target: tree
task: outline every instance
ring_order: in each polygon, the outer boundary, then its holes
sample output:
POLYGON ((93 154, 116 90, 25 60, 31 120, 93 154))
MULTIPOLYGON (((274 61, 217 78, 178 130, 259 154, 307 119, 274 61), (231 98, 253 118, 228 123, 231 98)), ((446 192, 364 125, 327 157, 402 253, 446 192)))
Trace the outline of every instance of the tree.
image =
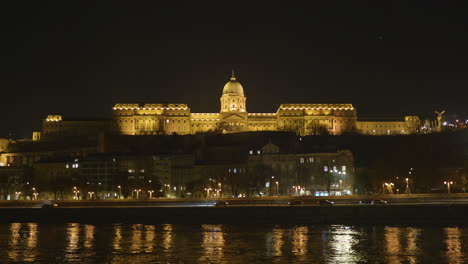
POLYGON ((321 124, 319 122, 319 120, 314 120, 310 121, 305 130, 310 132, 310 135, 329 135, 329 132, 326 126, 327 125, 321 124))

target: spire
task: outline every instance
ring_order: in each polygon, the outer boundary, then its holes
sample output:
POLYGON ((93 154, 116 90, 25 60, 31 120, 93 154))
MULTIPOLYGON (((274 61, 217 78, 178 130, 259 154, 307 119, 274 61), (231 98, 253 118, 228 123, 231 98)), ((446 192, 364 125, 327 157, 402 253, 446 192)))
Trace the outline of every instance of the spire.
POLYGON ((234 81, 235 80, 236 80, 234 72, 234 69, 230 70, 232 71, 232 74, 230 80, 234 81))

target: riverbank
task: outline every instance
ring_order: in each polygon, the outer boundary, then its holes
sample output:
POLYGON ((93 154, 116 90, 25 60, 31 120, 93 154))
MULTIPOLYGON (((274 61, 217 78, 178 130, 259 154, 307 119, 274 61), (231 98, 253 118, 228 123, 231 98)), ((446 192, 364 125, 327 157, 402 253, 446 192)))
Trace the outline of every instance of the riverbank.
POLYGON ((0 208, 0 223, 17 222, 62 223, 76 222, 81 223, 149 223, 153 224, 172 223, 197 224, 201 223, 210 224, 256 224, 260 223, 271 224, 435 224, 462 225, 468 223, 468 205, 464 204, 438 205, 385 205, 381 206, 363 205, 355 205, 324 207, 316 206, 242 206, 220 207, 140 207, 132 206, 110 207, 31 208, 0 208))

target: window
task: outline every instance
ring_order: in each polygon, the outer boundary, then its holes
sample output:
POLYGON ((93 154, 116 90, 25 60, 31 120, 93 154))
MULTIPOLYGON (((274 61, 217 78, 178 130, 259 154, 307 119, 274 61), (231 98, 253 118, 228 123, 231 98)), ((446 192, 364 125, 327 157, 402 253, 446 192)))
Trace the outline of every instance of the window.
POLYGON ((250 154, 252 155, 253 154, 253 150, 250 150, 249 153, 250 154))
POLYGON ((261 153, 261 151, 259 150, 257 150, 257 154, 260 155, 261 153))
POLYGON ((324 166, 324 171, 327 172, 328 170, 328 166, 324 166))
POLYGON ((304 158, 300 158, 300 163, 304 163, 304 158))
POLYGON ((314 158, 312 157, 310 157, 309 160, 310 163, 314 162, 314 158))
POLYGON ((346 172, 346 166, 344 164, 342 167, 342 171, 345 172, 346 172))

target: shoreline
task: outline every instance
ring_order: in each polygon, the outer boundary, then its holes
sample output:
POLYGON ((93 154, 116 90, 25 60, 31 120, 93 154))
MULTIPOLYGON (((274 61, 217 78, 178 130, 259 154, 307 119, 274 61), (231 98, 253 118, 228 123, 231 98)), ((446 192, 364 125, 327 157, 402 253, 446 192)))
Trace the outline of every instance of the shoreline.
POLYGON ((134 207, 130 206, 108 207, 80 207, 46 208, 0 208, 0 223, 26 222, 49 223, 129 223, 174 224, 403 224, 427 224, 464 225, 468 224, 468 204, 432 205, 401 205, 355 205, 326 207, 314 206, 239 206, 217 207, 134 207))

